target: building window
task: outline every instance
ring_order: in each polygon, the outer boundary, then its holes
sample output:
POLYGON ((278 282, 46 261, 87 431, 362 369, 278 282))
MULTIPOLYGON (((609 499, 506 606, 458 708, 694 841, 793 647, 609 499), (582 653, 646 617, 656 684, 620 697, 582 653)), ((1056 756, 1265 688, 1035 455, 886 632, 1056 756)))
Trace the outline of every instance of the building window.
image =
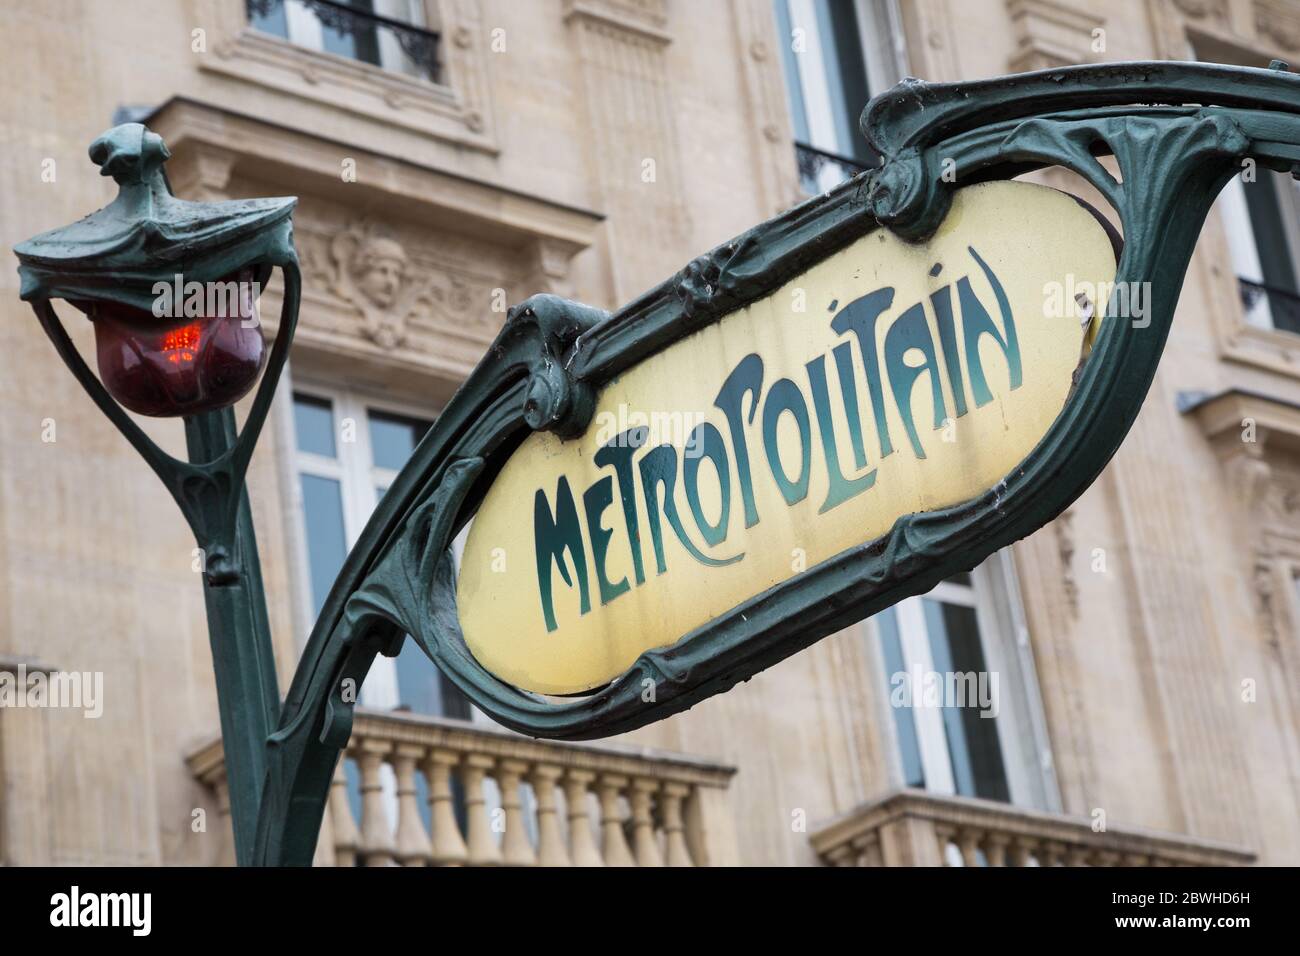
MULTIPOLYGON (((301 495, 312 620, 316 618, 345 559, 373 511, 432 423, 430 415, 377 402, 349 391, 311 387, 294 390, 293 403, 296 463, 301 495)), ((359 703, 377 709, 397 709, 464 720, 485 719, 410 639, 405 641, 397 658, 376 657, 361 689, 359 703)), ((397 788, 392 766, 383 765, 380 781, 389 825, 397 824, 397 788)), ((354 818, 361 819, 360 770, 353 759, 343 760, 347 792, 354 818)), ((459 779, 452 779, 452 807, 463 832, 465 828, 466 800, 459 779)), ((427 831, 431 825, 427 781, 418 774, 416 799, 427 831)), ((484 794, 490 808, 500 807, 500 797, 490 780, 484 794)))
POLYGON ((937 793, 988 799, 1044 809, 1059 809, 1044 722, 1009 555, 994 556, 973 572, 948 578, 926 595, 907 599, 873 617, 896 751, 899 784, 937 793))
POLYGON ((427 28, 423 0, 246 0, 249 25, 261 32, 280 37, 296 45, 366 63, 384 69, 439 83, 438 34, 427 28))
POLYGON ((890 0, 773 0, 800 176, 804 189, 810 193, 823 192, 869 167, 878 165, 879 159, 858 129, 859 116, 872 94, 892 84, 899 76, 894 9, 890 0))
MULTIPOLYGON (((294 422, 297 447, 296 461, 301 493, 313 620, 318 615, 332 584, 375 507, 432 422, 425 416, 375 403, 347 391, 311 390, 294 393, 294 422)), ((408 639, 396 659, 377 658, 362 688, 361 703, 371 707, 408 709, 416 712, 470 720, 472 708, 462 693, 408 639)))
POLYGON ((1237 176, 1226 185, 1219 199, 1219 206, 1225 222, 1234 270, 1237 276, 1246 321, 1251 326, 1300 333, 1300 285, 1297 281, 1297 264, 1300 260, 1300 202, 1295 185, 1290 176, 1257 166, 1252 169, 1249 182, 1245 174, 1237 176))

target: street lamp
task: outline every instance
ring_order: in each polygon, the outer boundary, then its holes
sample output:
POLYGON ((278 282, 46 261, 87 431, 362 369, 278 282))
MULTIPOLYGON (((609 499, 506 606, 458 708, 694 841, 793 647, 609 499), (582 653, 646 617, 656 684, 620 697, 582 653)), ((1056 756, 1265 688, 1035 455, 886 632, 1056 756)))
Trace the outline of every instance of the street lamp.
POLYGON ((89 156, 120 188, 113 202, 77 222, 16 245, 23 300, 28 301, 64 362, 103 412, 152 467, 179 505, 200 546, 237 854, 241 863, 250 862, 266 765, 265 742, 276 725, 280 706, 264 595, 244 480, 251 454, 267 416, 296 325, 301 279, 292 239, 293 197, 193 203, 173 196, 162 166, 170 155, 161 137, 137 123, 115 126, 92 143, 89 156), (189 461, 182 461, 158 448, 123 408, 142 415, 183 418, 189 461), (282 312, 274 345, 267 355, 256 305, 257 297, 276 267, 285 279, 282 312), (87 316, 95 327, 97 378, 71 340, 52 304, 60 298, 87 316), (242 429, 237 429, 232 405, 251 390, 261 372, 261 382, 242 429))
POLYGON ((273 266, 293 259, 289 219, 295 199, 272 199, 209 203, 188 202, 172 196, 161 165, 170 156, 161 138, 139 124, 125 124, 105 133, 90 146, 90 158, 119 183, 120 193, 112 204, 73 224, 36 237, 16 247, 22 279, 21 297, 31 302, 45 322, 48 300, 62 297, 88 316, 95 327, 97 361, 103 385, 112 396, 131 411, 150 416, 187 416, 228 407, 247 393, 262 369, 265 351, 255 301, 273 266))
POLYGON ((165 295, 168 307, 147 312, 115 302, 74 303, 88 314, 95 327, 97 363, 101 379, 110 394, 130 410, 146 416, 168 417, 189 415, 222 408, 242 398, 251 388, 260 373, 266 352, 255 301, 259 287, 246 268, 236 275, 197 289, 197 308, 169 307, 177 298, 165 295))

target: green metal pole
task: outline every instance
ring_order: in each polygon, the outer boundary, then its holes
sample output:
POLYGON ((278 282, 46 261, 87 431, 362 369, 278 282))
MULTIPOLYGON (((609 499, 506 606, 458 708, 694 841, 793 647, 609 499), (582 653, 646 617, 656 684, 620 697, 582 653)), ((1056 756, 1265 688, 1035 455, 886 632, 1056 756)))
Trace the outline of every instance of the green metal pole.
MULTIPOLYGON (((237 864, 251 866, 261 799, 266 773, 266 741, 278 722, 280 703, 269 623, 247 491, 242 481, 238 488, 223 489, 226 495, 238 493, 240 500, 233 527, 223 516, 225 503, 216 496, 203 501, 204 510, 222 509, 204 524, 213 530, 213 540, 207 543, 204 567, 204 592, 215 675, 237 864), (213 558, 219 558, 225 573, 214 573, 213 558)), ((185 419, 188 452, 191 463, 200 464, 216 460, 233 447, 237 434, 233 409, 228 408, 185 419)))
MULTIPOLYGON (((22 298, 30 303, 59 354, 91 398, 158 475, 179 506, 203 551, 203 583, 217 691, 236 855, 240 866, 253 864, 258 821, 268 771, 267 746, 281 710, 266 604, 245 480, 246 469, 268 413, 296 325, 302 282, 292 239, 292 196, 201 203, 176 199, 161 167, 171 155, 161 138, 140 124, 126 123, 109 130, 90 145, 90 159, 119 184, 114 202, 67 226, 17 244, 22 298), (78 352, 51 304, 56 299, 76 304, 105 303, 156 318, 160 328, 179 317, 158 315, 158 285, 186 278, 186 285, 223 282, 249 272, 263 286, 278 267, 285 286, 276 338, 240 434, 232 408, 184 417, 189 462, 178 460, 161 449, 128 414, 78 352)), ((220 309, 200 320, 230 318, 220 309)))

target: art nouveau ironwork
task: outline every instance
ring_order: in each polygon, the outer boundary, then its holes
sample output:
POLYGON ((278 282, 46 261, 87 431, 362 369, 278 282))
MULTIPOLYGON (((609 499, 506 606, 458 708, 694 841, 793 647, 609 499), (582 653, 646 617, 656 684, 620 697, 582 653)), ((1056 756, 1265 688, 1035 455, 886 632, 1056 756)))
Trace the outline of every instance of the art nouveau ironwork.
MULTIPOLYGON (((338 754, 350 735, 355 693, 377 654, 395 655, 408 635, 477 705, 504 725, 535 736, 577 739, 617 734, 683 710, 832 633, 976 563, 1052 519, 1089 486, 1119 447, 1151 384, 1171 323, 1187 265, 1205 216, 1222 185, 1251 163, 1294 173, 1300 160, 1300 79, 1278 64, 1270 70, 1178 63, 1125 63, 1061 69, 964 84, 928 84, 910 79, 868 104, 862 130, 884 163, 712 250, 648 293, 611 314, 542 294, 513 308, 500 335, 422 442, 375 512, 324 604, 283 704, 279 705, 242 477, 293 333, 299 282, 285 224, 256 256, 219 254, 221 272, 256 261, 281 266, 287 281, 285 312, 266 375, 244 431, 236 440, 230 410, 186 421, 193 464, 178 462, 158 450, 105 394, 60 327, 48 299, 81 297, 87 289, 54 281, 61 267, 38 240, 20 247, 25 291, 60 353, 89 393, 164 479, 209 554, 208 602, 241 863, 309 864, 338 754), (763 295, 871 231, 885 228, 909 240, 925 239, 941 224, 956 188, 1052 166, 1082 175, 1115 209, 1124 235, 1115 287, 1149 284, 1150 300, 1140 322, 1118 316, 1113 299, 1065 407, 1037 448, 993 490, 960 506, 905 516, 883 537, 842 553, 726 612, 668 647, 645 652, 625 675, 582 698, 556 700, 521 691, 493 677, 470 654, 461 635, 449 548, 514 450, 536 429, 569 438, 585 431, 600 390, 619 373, 763 295), (651 701, 641 693, 647 679, 658 689, 651 701)), ((136 282, 172 271, 168 248, 150 245, 149 213, 135 211, 139 261, 128 266, 106 258, 94 294, 115 299, 114 271, 136 282)))

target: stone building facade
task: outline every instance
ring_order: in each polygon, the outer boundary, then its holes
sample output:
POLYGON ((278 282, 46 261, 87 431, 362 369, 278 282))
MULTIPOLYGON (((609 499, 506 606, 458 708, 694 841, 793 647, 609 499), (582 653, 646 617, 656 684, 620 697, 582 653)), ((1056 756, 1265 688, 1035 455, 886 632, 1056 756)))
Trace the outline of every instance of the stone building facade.
MULTIPOLYGON (((1279 0, 371 0, 359 16, 308 0, 46 0, 1 7, 0 232, 5 247, 104 205, 113 192, 86 161, 86 144, 123 117, 145 121, 171 146, 170 183, 186 199, 292 195, 306 291, 291 362, 249 479, 283 689, 328 580, 406 453, 493 340, 508 304, 543 290, 611 309, 659 282, 696 255, 872 162, 853 121, 867 97, 908 74, 943 82, 1104 60, 1197 59, 1253 65, 1300 60, 1300 1, 1279 0)), ((1294 184, 1270 175, 1226 190, 1195 251, 1162 367, 1128 440, 1099 481, 1055 522, 972 572, 827 640, 694 710, 601 745, 561 746, 509 735, 473 711, 412 648, 373 671, 318 849, 318 863, 660 862, 706 864, 1300 862, 1300 217, 1294 184), (973 669, 999 676, 998 716, 971 721, 961 710, 891 707, 897 674, 973 669)), ((14 270, 0 272, 0 670, 102 675, 102 711, 0 707, 0 864, 213 864, 231 860, 211 659, 192 539, 153 475, 68 376, 18 293, 14 270)), ((148 435, 179 456, 185 445, 177 423, 143 419, 148 435)), ((70 323, 79 348, 94 351, 89 323, 70 323)), ((278 315, 278 289, 269 289, 263 313, 278 315)), ((1057 172, 1046 181, 1088 192, 1057 172)))

